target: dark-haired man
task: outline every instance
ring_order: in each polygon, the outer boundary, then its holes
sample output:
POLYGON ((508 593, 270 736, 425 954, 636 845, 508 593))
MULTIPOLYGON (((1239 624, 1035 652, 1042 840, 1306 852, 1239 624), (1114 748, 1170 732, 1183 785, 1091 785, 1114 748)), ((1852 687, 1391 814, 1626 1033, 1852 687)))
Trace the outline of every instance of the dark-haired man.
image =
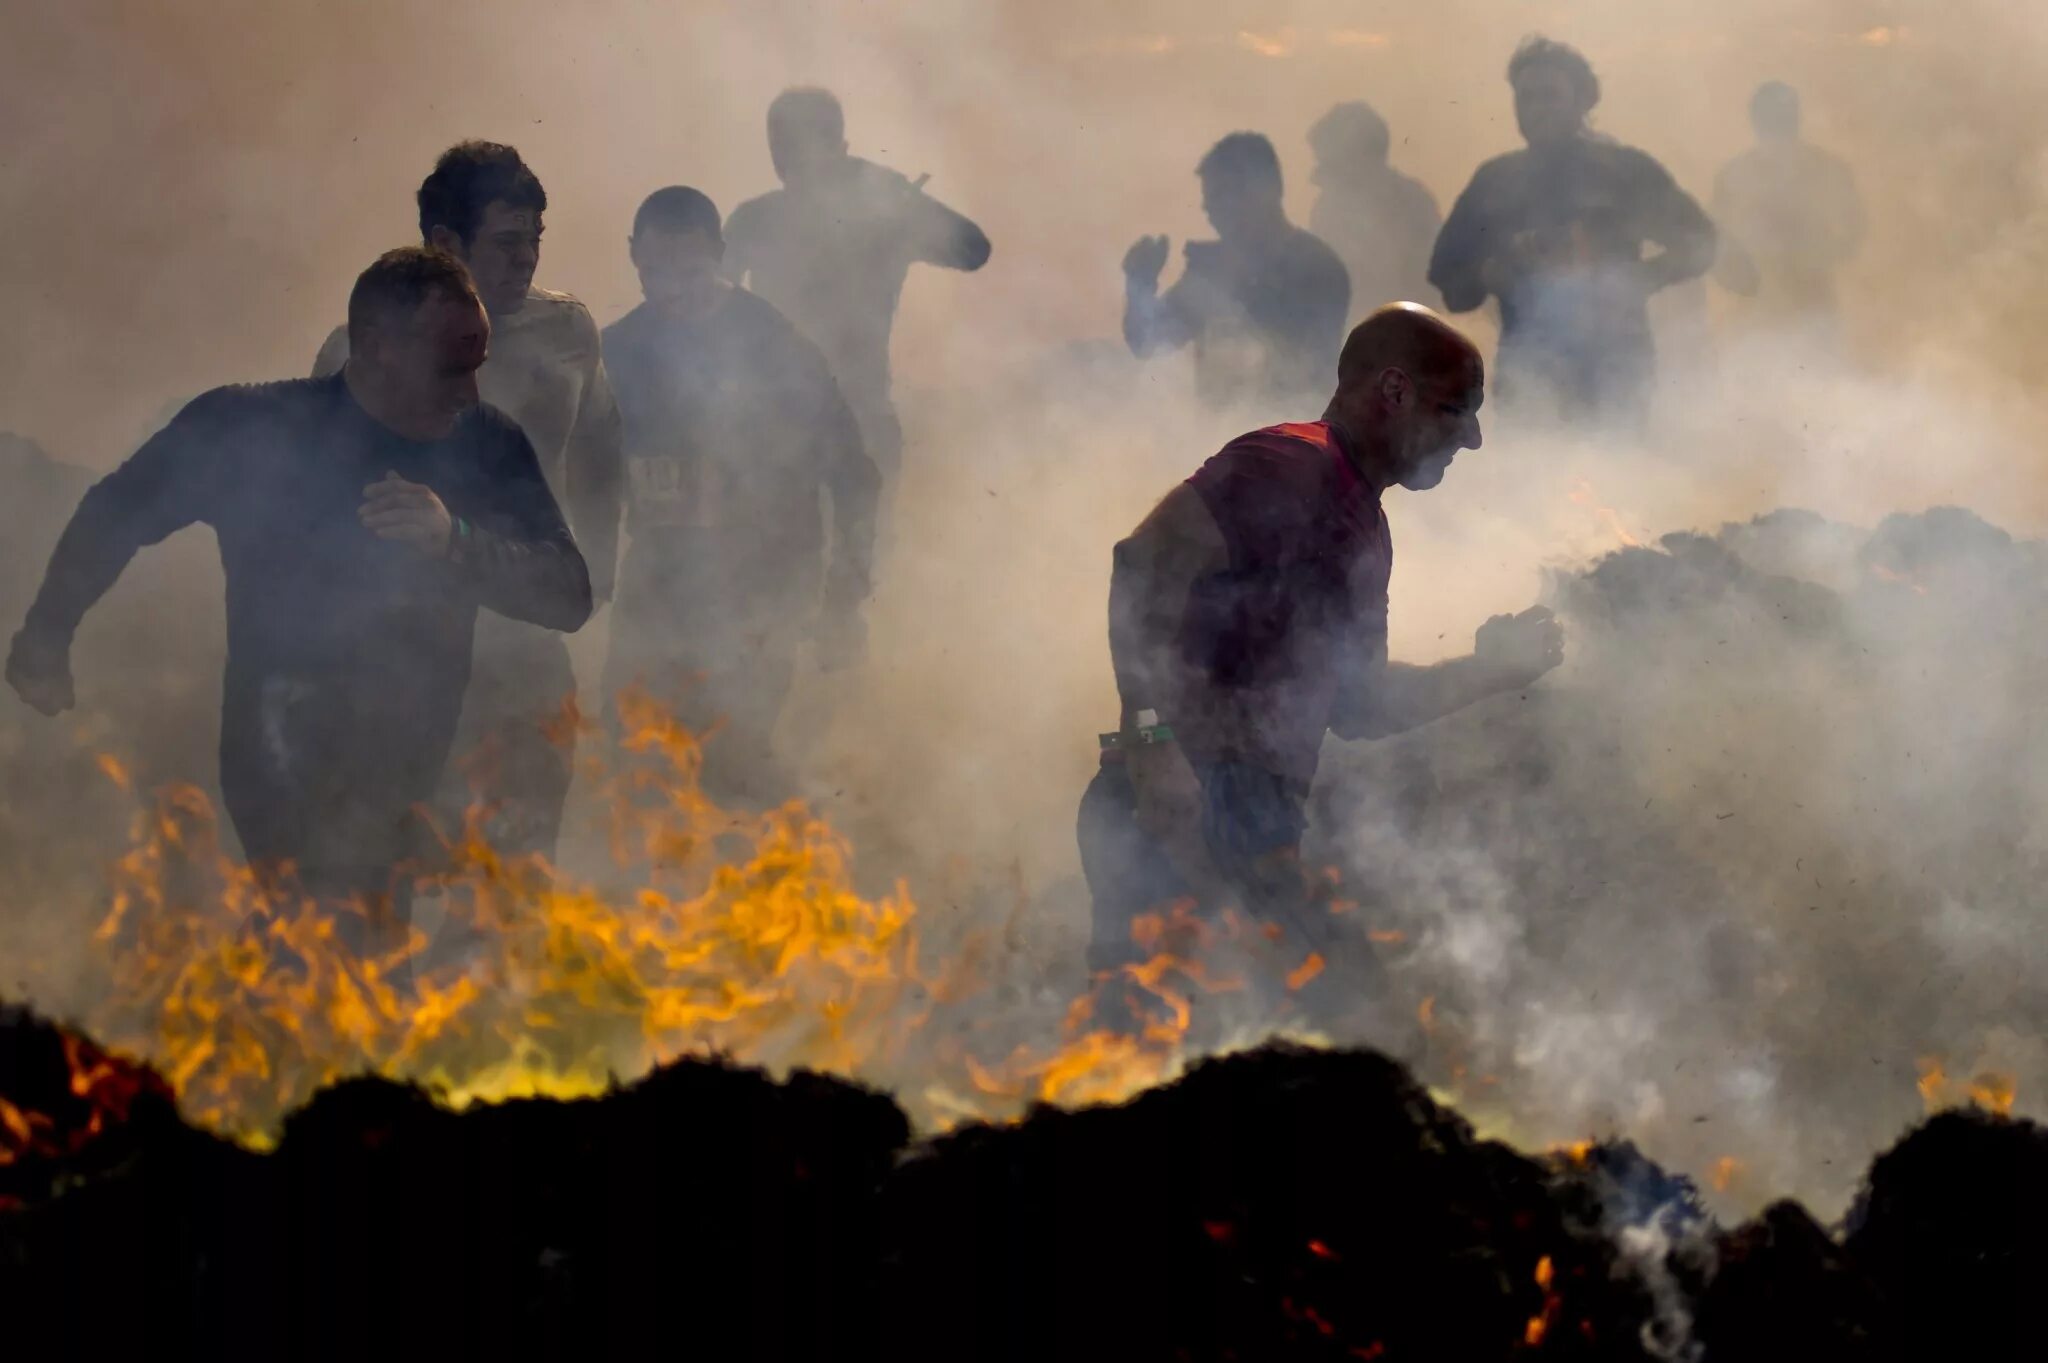
POLYGON ((1131 351, 1141 358, 1193 345, 1198 392, 1213 405, 1282 410, 1308 399, 1327 385, 1348 315, 1351 288, 1344 265, 1324 242, 1289 222, 1283 204, 1283 181, 1277 154, 1264 135, 1239 131, 1219 140, 1198 165, 1204 210, 1219 239, 1186 244, 1184 274, 1163 296, 1158 287, 1170 247, 1166 236, 1141 237, 1123 258, 1126 293, 1123 331, 1131 351))
MULTIPOLYGON (((611 597, 622 501, 618 414, 601 354, 597 327, 586 307, 574 297, 533 286, 548 199, 539 180, 513 147, 472 140, 445 151, 417 192, 422 241, 465 262, 492 322, 491 351, 478 376, 482 397, 517 421, 532 443, 542 470, 577 535, 599 602, 611 597)), ((442 821, 456 827, 473 799, 492 811, 486 830, 499 851, 554 853, 572 774, 574 727, 562 721, 577 688, 566 643, 560 636, 508 619, 486 615, 478 625, 475 668, 455 748, 459 761, 441 791, 442 821)), ((350 353, 346 327, 331 335, 314 364, 315 376, 336 372, 350 353)))
POLYGON ((864 446, 886 480, 894 481, 900 460, 902 436, 892 397, 889 340, 909 266, 920 263, 961 271, 978 271, 991 256, 990 241, 977 225, 895 171, 849 155, 842 106, 828 90, 807 87, 786 90, 771 103, 766 120, 771 161, 783 187, 738 205, 725 225, 727 272, 787 317, 822 351, 860 426, 864 446))
POLYGON ((1451 312, 1475 310, 1491 297, 1499 301, 1502 326, 1498 379, 1504 396, 1573 415, 1641 418, 1656 368, 1647 304, 1652 293, 1703 274, 1715 260, 1716 232, 1701 208, 1650 155, 1592 133, 1586 123, 1601 94, 1597 78, 1583 55, 1568 45, 1533 36, 1516 49, 1508 68, 1517 121, 1528 147, 1485 162, 1455 204, 1436 244, 1429 274, 1451 312))
POLYGON ((478 403, 476 372, 486 353, 490 324, 460 262, 441 252, 409 248, 385 254, 359 277, 349 300, 350 359, 335 376, 215 390, 196 399, 120 467, 89 489, 62 535, 7 661, 8 682, 36 709, 53 715, 74 703, 68 653, 78 623, 139 550, 196 521, 214 527, 227 583, 228 657, 222 705, 221 784, 228 811, 252 864, 295 867, 307 888, 322 895, 382 894, 393 866, 417 848, 408 813, 432 794, 456 730, 479 606, 556 632, 579 628, 592 608, 587 570, 524 435, 504 414, 478 403))
POLYGON ((1305 805, 1325 736, 1376 738, 1421 725, 1493 693, 1522 686, 1558 663, 1560 629, 1544 610, 1494 618, 1479 630, 1475 655, 1422 668, 1387 663, 1387 591, 1393 556, 1380 496, 1393 485, 1421 491, 1438 485, 1458 451, 1479 448, 1484 367, 1472 344, 1426 308, 1399 303, 1377 310, 1352 331, 1340 356, 1336 390, 1320 421, 1272 426, 1235 439, 1168 495, 1115 550, 1109 598, 1109 640, 1123 714, 1079 811, 1079 845, 1095 908, 1091 968, 1108 971, 1132 960, 1134 917, 1190 896, 1210 909, 1232 904, 1287 927, 1307 897, 1298 859, 1305 805))
POLYGON ((788 692, 798 643, 819 623, 821 661, 830 667, 854 660, 864 638, 858 609, 868 593, 879 477, 823 354, 774 308, 723 274, 720 217, 711 200, 695 189, 678 186, 655 191, 636 212, 629 249, 646 301, 603 332, 624 422, 631 542, 624 562, 607 672, 608 693, 632 683, 649 687, 694 728, 720 724, 705 751, 704 784, 720 798, 769 803, 790 793, 771 750, 771 734, 788 692), (821 493, 831 499, 833 560, 827 568, 821 493))

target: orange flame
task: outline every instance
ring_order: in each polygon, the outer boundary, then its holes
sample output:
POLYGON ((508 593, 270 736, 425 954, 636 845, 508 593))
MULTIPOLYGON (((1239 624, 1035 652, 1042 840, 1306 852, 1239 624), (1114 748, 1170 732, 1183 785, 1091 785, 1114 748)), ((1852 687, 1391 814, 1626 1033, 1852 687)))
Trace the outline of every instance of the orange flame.
MULTIPOLYGON (((738 815, 703 796, 697 740, 644 696, 621 699, 624 738, 611 770, 593 766, 618 875, 602 886, 573 883, 540 858, 502 856, 483 838, 481 810, 446 850, 451 866, 419 882, 420 897, 438 899, 449 927, 434 951, 420 931, 373 933, 361 905, 317 903, 287 883, 267 882, 223 852, 214 811, 196 788, 170 787, 138 818, 132 847, 115 865, 112 904, 94 936, 114 985, 91 1030, 156 1063, 193 1120, 255 1142, 320 1086, 359 1072, 423 1081, 457 1104, 525 1094, 582 1095, 681 1054, 718 1053, 776 1069, 807 1065, 898 1088, 919 1120, 941 1127, 963 1117, 1008 1118, 1026 1101, 1080 1104, 1120 1100, 1171 1075, 1179 1065, 1196 995, 1243 988, 1201 962, 1217 930, 1182 904, 1148 916, 1133 933, 1148 956, 1097 985, 1124 994, 1137 1025, 1117 1032, 1096 1024, 1096 997, 1076 999, 1054 1046, 1015 1045, 993 1061, 972 1017, 926 1025, 980 989, 975 942, 934 968, 921 959, 916 905, 905 886, 873 899, 853 889, 851 846, 802 804, 738 815)), ((0 1122, 10 1134, 33 1115, 16 1113, 0 1122)), ((1306 984, 1314 956, 1288 978, 1306 984)))

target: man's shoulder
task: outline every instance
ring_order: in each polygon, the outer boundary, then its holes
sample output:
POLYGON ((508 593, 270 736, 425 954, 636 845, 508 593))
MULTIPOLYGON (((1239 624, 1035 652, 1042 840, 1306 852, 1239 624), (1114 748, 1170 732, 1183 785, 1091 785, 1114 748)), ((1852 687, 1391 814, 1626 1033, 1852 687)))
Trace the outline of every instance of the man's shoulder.
POLYGON ((787 190, 776 188, 741 202, 728 213, 725 228, 728 234, 757 230, 775 218, 787 200, 787 190))
POLYGON ((1643 149, 1616 141, 1588 141, 1587 149, 1590 156, 1615 174, 1637 183, 1657 183, 1670 182, 1673 178, 1660 161, 1643 149))
POLYGON ((522 447, 531 455, 530 442, 523 429, 513 417, 502 409, 486 401, 480 401, 460 418, 460 428, 468 432, 471 437, 500 452, 508 452, 516 447, 522 447))
POLYGON ((305 411, 322 405, 331 400, 337 379, 330 376, 225 385, 203 392, 185 406, 174 420, 199 419, 226 421, 305 411))
POLYGON ((1327 422, 1282 423, 1247 432, 1230 441, 1203 466, 1203 473, 1218 475, 1232 473, 1260 480, 1307 486, 1319 482, 1329 468, 1335 448, 1335 437, 1327 422))
POLYGON ((526 314, 524 327, 563 341, 596 343, 599 331, 593 317, 586 305, 572 294, 530 286, 522 313, 526 314))
POLYGON ((1301 271, 1328 276, 1334 284, 1336 278, 1349 279, 1341 258, 1329 244, 1309 230, 1295 226, 1286 249, 1291 260, 1301 271))

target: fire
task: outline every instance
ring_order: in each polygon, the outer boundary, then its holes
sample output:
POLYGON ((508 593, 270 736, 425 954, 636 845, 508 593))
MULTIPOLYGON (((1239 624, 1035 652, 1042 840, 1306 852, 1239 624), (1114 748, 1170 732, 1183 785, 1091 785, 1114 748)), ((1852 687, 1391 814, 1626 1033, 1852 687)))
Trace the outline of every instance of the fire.
POLYGON ((1972 1105, 2001 1116, 2011 1116, 2017 1097, 2017 1085, 2013 1076, 1985 1071, 1969 1081, 1950 1080, 1941 1057, 1929 1056, 1918 1061, 1919 1077, 1916 1085, 1926 1111, 1930 1114, 1952 1107, 1972 1105))
POLYGON ((1644 548, 1644 541, 1629 530, 1620 513, 1614 508, 1601 504, 1589 480, 1580 478, 1568 496, 1573 505, 1592 511, 1601 528, 1624 548, 1644 548))
MULTIPOLYGON (((616 873, 602 885, 575 884, 541 859, 503 857, 483 838, 480 813, 445 849, 451 866, 419 881, 420 901, 438 901, 448 924, 439 938, 372 930, 360 905, 318 904, 289 885, 268 884, 223 851, 215 814, 199 790, 173 786, 138 818, 132 847, 115 866, 112 905, 94 935, 113 987, 91 1030, 158 1066, 192 1120, 260 1144, 282 1115, 328 1083, 361 1072, 425 1082, 456 1104, 524 1095, 585 1096, 678 1055, 715 1053, 775 1069, 814 1067, 896 1088, 926 1124, 1013 1116, 1027 1101, 1076 1105, 1120 1100, 1177 1072, 1197 995, 1244 987, 1202 964, 1219 930, 1181 904, 1147 917, 1133 934, 1149 958, 1120 970, 1072 1007, 1052 1046, 991 1041, 967 1005, 982 986, 975 941, 935 964, 921 950, 917 905, 904 884, 876 899, 854 889, 850 845, 800 802, 755 815, 723 810, 701 793, 697 740, 645 698, 626 698, 620 755, 591 775, 604 804, 616 873), (1095 1020, 1113 999, 1133 1024, 1111 1030, 1095 1020)), ((1324 964, 1313 954, 1286 976, 1291 988, 1308 983, 1324 964)), ((32 1116, 0 1113, 0 1131, 15 1133, 32 1116)), ((1221 931, 1255 937, 1230 918, 1221 931)))
POLYGON ((1709 1174, 1710 1185, 1718 1192, 1727 1192, 1746 1170, 1745 1163, 1733 1156, 1723 1156, 1716 1161, 1709 1174))

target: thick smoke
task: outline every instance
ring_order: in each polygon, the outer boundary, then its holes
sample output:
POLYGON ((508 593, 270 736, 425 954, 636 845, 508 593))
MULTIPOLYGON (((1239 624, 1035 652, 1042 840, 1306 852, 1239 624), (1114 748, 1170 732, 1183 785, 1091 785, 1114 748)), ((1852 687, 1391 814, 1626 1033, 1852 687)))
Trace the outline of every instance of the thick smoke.
MULTIPOLYGON (((1574 656, 1540 686, 1382 746, 1329 751, 1319 844, 1390 930, 1389 1013, 1437 998, 1427 1063, 1532 1137, 1627 1127, 1660 1156, 1703 1172, 1724 1155, 1750 1166, 1741 1197, 1791 1190, 1826 1201, 1917 1106, 1917 1061, 2016 1073, 2025 1110, 2048 1077, 2030 1022, 2028 899, 2044 802, 2028 715, 2039 681, 2040 554, 1943 520, 1884 528, 1889 514, 1966 506, 2025 541, 2048 516, 2033 450, 2048 424, 2024 385, 2038 356, 2048 158, 2036 80, 2048 26, 2021 6, 1835 1, 1798 7, 1606 0, 1543 12, 1542 25, 1588 51, 1606 87, 1595 125, 1660 157, 1697 196, 1748 138, 1743 109, 1758 79, 1799 85, 1811 138, 1851 160, 1869 204, 1871 239, 1843 280, 1845 353, 1831 358, 1752 329, 1712 285, 1660 299, 1666 378, 1648 436, 1523 429, 1488 415, 1487 443, 1428 497, 1394 496, 1393 654, 1417 662, 1463 652, 1483 618, 1546 598, 1568 619, 1574 656), (1704 536, 1607 560, 1608 552, 1687 528, 1704 536)), ((981 274, 912 273, 895 351, 909 453, 864 674, 802 682, 784 733, 874 877, 907 875, 930 912, 965 926, 1026 901, 1016 950, 1051 998, 1079 989, 1087 907, 1072 848, 1073 807, 1116 706, 1103 639, 1109 544, 1228 435, 1293 413, 1204 411, 1179 364, 1132 362, 1116 340, 1121 252, 1140 233, 1203 236, 1193 164, 1222 132, 1256 127, 1281 148, 1295 221, 1308 219, 1307 127, 1336 100, 1370 98, 1393 125, 1394 161, 1449 203, 1479 161, 1517 143, 1501 68, 1534 13, 1499 0, 1413 8, 1340 4, 935 4, 898 16, 856 3, 703 7, 219 3, 199 15, 94 0, 10 14, 0 93, 9 122, 0 421, 84 469, 110 468, 180 399, 219 383, 304 373, 363 262, 415 233, 410 193, 441 147, 468 135, 517 143, 552 198, 539 283, 578 294, 605 323, 638 301, 623 243, 633 205, 659 184, 697 184, 725 208, 771 185, 761 113, 784 84, 827 83, 845 99, 853 150, 916 176, 987 227, 996 255, 981 274)), ((80 638, 81 716, 52 729, 4 697, 10 816, 0 947, 60 1005, 123 816, 90 767, 100 747, 137 759, 144 781, 210 773, 221 626, 212 546, 190 533, 133 570, 80 638)), ((76 486, 66 483, 10 539, 2 599, 16 618, 76 486)), ((600 620, 578 662, 603 656, 600 620)))

